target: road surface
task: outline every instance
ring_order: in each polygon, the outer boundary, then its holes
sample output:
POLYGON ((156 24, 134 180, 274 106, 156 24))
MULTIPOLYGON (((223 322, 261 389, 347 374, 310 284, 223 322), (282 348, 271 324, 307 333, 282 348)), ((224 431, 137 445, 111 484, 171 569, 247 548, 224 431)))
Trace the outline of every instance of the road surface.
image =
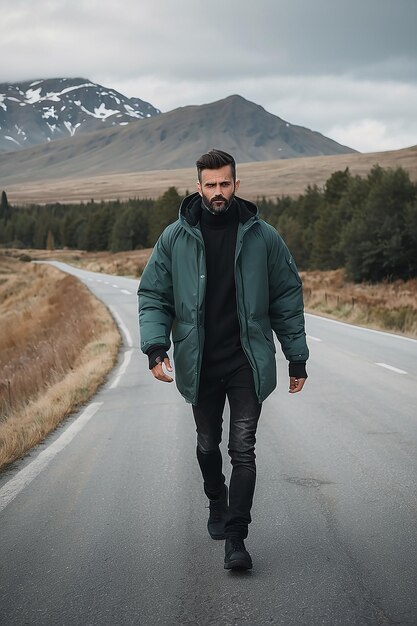
MULTIPOLYGON (((208 625, 272 624, 293 625, 364 625, 417 624, 417 341, 366 330, 312 316, 306 316, 310 349, 309 378, 302 394, 288 395, 287 363, 278 351, 279 387, 264 404, 259 428, 257 448, 258 480, 248 544, 255 568, 244 574, 223 570, 223 542, 213 542, 206 531, 207 509, 195 456, 195 434, 191 410, 172 385, 154 381, 138 348, 136 280, 87 272, 57 263, 59 267, 76 275, 109 306, 121 326, 124 342, 117 368, 89 405, 69 420, 24 459, 0 477, 0 622, 2 626, 35 625, 201 624, 208 625)), ((225 474, 231 475, 225 445, 225 474)))

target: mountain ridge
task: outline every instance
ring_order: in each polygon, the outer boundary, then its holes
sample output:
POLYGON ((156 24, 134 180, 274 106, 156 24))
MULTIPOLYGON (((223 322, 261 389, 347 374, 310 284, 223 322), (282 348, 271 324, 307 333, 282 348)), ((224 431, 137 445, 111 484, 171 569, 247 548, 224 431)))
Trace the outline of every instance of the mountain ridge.
POLYGON ((140 120, 135 123, 82 134, 18 151, 0 154, 0 184, 8 184, 26 180, 48 180, 68 177, 181 168, 193 166, 197 157, 211 148, 217 147, 232 153, 238 162, 250 162, 303 157, 355 153, 356 151, 307 128, 292 124, 266 111, 262 106, 249 101, 238 95, 234 95, 205 105, 190 105, 140 120))

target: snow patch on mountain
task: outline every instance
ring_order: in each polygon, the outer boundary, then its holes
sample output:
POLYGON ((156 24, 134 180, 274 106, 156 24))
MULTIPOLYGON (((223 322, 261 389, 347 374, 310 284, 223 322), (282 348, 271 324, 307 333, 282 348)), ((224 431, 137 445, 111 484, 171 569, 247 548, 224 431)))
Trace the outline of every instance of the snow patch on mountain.
POLYGON ((44 112, 42 116, 44 119, 48 119, 51 117, 58 119, 58 116, 55 111, 55 108, 56 107, 52 106, 48 108, 44 108, 44 112))
POLYGON ((124 104, 124 109, 125 107, 126 112, 129 116, 139 118, 140 116, 140 114, 136 111, 130 105, 126 104, 124 104))
POLYGON ((72 137, 74 135, 77 129, 80 125, 80 123, 74 125, 74 126, 68 121, 64 121, 64 124, 66 128, 72 137))
POLYGON ((97 106, 94 110, 94 112, 90 111, 84 107, 83 107, 80 102, 80 107, 82 111, 83 111, 87 114, 98 119, 106 119, 111 116, 116 114, 120 112, 117 110, 106 109, 105 105, 103 102, 97 109, 97 106))
POLYGON ((23 136, 25 140, 25 146, 34 145, 80 133, 92 132, 117 125, 127 125, 160 114, 160 111, 148 103, 136 98, 128 98, 116 91, 109 89, 85 79, 62 79, 33 80, 17 84, 0 84, 0 150, 12 151, 16 145, 21 147, 23 136))
POLYGON ((41 88, 36 89, 38 90, 29 89, 26 91, 25 98, 27 103, 29 104, 33 104, 41 100, 40 96, 41 88))
POLYGON ((13 142, 17 145, 20 146, 20 143, 12 137, 8 136, 5 136, 5 139, 13 142))
POLYGON ((64 94, 70 93, 72 91, 81 89, 87 87, 96 86, 92 83, 86 83, 78 85, 69 87, 64 89, 59 92, 49 92, 42 96, 40 94, 42 90, 41 87, 35 90, 29 88, 26 92, 25 97, 27 103, 32 104, 42 101, 49 100, 56 102, 59 102, 64 94))

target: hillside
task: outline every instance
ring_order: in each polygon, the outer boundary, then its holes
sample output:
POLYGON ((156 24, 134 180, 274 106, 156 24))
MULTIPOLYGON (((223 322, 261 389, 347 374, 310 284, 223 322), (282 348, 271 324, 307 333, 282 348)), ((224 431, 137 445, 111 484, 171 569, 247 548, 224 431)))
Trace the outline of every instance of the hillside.
MULTIPOLYGON (((298 196, 309 184, 321 186, 334 171, 349 168, 352 174, 366 175, 374 164, 393 168, 401 166, 408 171, 412 180, 417 181, 417 146, 400 150, 362 154, 351 154, 269 161, 253 163, 238 163, 238 175, 241 180, 240 195, 254 200, 260 196, 273 198, 283 195, 298 196)), ((0 189, 6 189, 10 203, 77 202, 102 199, 157 198, 171 186, 176 186, 180 193, 194 190, 196 178, 195 167, 183 169, 146 171, 141 172, 65 178, 49 181, 27 182, 5 185, 0 178, 0 189)))
POLYGON ((116 127, 63 140, 53 141, 45 145, 0 155, 0 182, 2 186, 30 181, 52 180, 99 175, 123 174, 136 172, 191 167, 199 155, 216 146, 232 153, 240 163, 325 155, 351 153, 355 151, 309 129, 291 124, 268 112, 260 106, 235 95, 207 105, 184 107, 130 124, 124 127, 116 127))

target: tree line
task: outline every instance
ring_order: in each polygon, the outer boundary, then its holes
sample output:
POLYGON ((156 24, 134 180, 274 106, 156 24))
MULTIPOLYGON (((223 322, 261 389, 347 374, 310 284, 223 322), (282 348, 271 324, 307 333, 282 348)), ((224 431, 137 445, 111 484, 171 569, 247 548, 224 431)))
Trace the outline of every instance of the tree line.
POLYGON ((9 205, 6 193, 2 192, 0 206, 0 247, 51 249, 65 248, 92 251, 110 251, 115 252, 152 247, 165 226, 177 218, 179 205, 182 199, 175 188, 171 188, 157 200, 147 199, 133 199, 123 202, 119 201, 99 202, 91 201, 79 204, 66 204, 56 203, 44 205, 34 205, 23 207, 9 205))
POLYGON ((304 194, 295 199, 283 197, 272 203, 263 201, 263 212, 267 218, 282 234, 293 254, 300 269, 312 269, 327 270, 345 267, 349 278, 357 282, 378 282, 383 280, 406 279, 417 276, 417 185, 411 181, 408 173, 402 168, 391 169, 375 166, 366 177, 352 176, 348 168, 330 175, 322 190, 315 186, 307 188, 304 194))
MULTIPOLYGON (((349 278, 357 282, 364 281, 377 282, 382 280, 407 279, 417 276, 417 185, 411 181, 408 173, 403 168, 387 169, 375 166, 366 177, 353 176, 348 169, 333 173, 322 188, 310 186, 297 198, 282 196, 275 199, 258 198, 257 204, 261 215, 282 234, 301 270, 325 270, 345 267, 349 278)), ((31 248, 68 248, 94 251, 109 250, 114 252, 152 247, 165 226, 177 218, 179 205, 182 199, 175 187, 170 187, 159 199, 134 199, 124 202, 120 201, 64 205, 58 203, 44 206, 17 207, 9 205, 5 192, 1 194, 0 211, 0 246, 31 248)))

